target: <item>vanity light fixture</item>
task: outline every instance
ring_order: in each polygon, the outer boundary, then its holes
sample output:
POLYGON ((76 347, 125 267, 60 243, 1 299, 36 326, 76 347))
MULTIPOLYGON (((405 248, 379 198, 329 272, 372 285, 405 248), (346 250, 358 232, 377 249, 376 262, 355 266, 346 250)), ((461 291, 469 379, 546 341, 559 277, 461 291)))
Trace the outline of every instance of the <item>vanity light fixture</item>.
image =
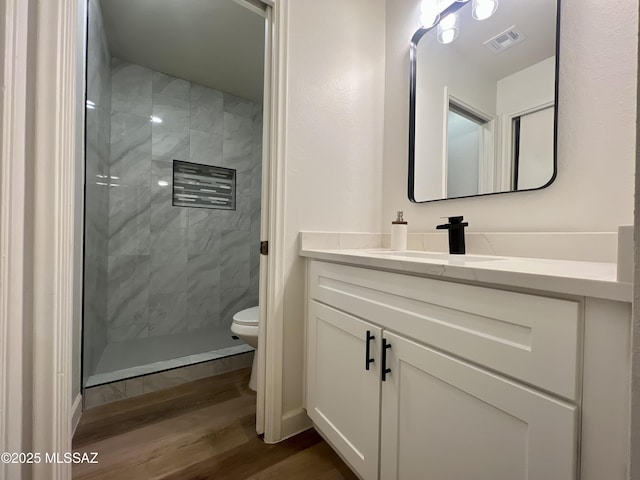
POLYGON ((438 23, 437 32, 437 40, 439 43, 446 44, 453 42, 457 38, 459 30, 459 18, 457 12, 449 14, 445 17, 438 23))
POLYGON ((472 15, 474 19, 479 20, 484 20, 492 16, 496 11, 498 7, 498 0, 473 0, 472 7, 472 15))
POLYGON ((437 24, 440 19, 440 14, 438 6, 438 0, 422 0, 420 7, 420 21, 422 28, 430 28, 437 24))

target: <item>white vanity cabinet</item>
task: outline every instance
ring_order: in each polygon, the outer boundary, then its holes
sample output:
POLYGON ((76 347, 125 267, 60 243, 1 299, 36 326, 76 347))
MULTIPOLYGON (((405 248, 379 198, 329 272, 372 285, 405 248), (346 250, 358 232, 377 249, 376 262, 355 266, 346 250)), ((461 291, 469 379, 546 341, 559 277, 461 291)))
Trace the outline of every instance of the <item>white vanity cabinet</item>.
POLYGON ((308 306, 308 318, 307 367, 309 372, 307 388, 308 414, 325 436, 359 474, 365 479, 378 478, 380 410, 380 385, 377 352, 382 330, 368 323, 312 300, 308 306), (369 344, 369 356, 367 356, 367 340, 369 344), (371 358, 375 362, 366 362, 371 358))
MULTIPOLYGON (((469 480, 588 480, 599 478, 588 471, 604 461, 611 472, 612 459, 590 458, 579 463, 583 378, 582 365, 585 307, 584 298, 557 298, 318 261, 309 260, 307 281, 306 410, 316 427, 364 480, 469 480)), ((586 422, 595 434, 607 421, 594 410, 586 422)), ((604 441, 583 438, 590 456, 602 449, 604 441)), ((589 389, 598 390, 607 374, 605 369, 590 380, 589 389)), ((624 478, 616 473, 609 478, 624 478)))
POLYGON ((390 371, 382 388, 382 414, 380 478, 387 480, 411 479, 494 480, 575 479, 577 407, 556 399, 394 334, 385 332, 384 336, 390 346, 386 364, 390 371))

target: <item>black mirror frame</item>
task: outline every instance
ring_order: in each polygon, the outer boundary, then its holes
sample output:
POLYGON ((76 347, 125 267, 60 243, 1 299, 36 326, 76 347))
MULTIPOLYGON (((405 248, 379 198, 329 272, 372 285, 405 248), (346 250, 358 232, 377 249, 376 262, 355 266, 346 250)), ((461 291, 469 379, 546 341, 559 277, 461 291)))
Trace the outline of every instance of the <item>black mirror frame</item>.
MULTIPOLYGON (((555 64, 554 123, 553 168, 553 175, 547 183, 540 187, 529 189, 505 191, 438 199, 418 201, 415 198, 414 182, 415 170, 416 111, 417 69, 417 47, 420 40, 425 34, 437 27, 437 24, 431 27, 418 29, 411 38, 410 49, 410 74, 409 97, 409 148, 408 181, 408 199, 413 203, 427 203, 439 201, 466 198, 482 197, 494 195, 541 190, 550 186, 557 179, 558 167, 557 156, 558 122, 559 79, 560 65, 560 34, 561 12, 561 0, 556 0, 556 39, 555 64)), ((441 13, 441 18, 464 7, 467 3, 456 1, 441 13)))

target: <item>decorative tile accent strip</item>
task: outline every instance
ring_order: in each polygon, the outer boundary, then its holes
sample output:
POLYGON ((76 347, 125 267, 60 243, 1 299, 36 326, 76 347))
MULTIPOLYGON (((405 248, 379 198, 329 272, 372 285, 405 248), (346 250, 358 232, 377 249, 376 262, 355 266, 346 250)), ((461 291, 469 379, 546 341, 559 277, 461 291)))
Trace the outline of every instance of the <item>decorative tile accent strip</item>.
POLYGON ((173 165, 173 205, 177 206, 236 210, 236 170, 219 167, 174 160, 173 165))

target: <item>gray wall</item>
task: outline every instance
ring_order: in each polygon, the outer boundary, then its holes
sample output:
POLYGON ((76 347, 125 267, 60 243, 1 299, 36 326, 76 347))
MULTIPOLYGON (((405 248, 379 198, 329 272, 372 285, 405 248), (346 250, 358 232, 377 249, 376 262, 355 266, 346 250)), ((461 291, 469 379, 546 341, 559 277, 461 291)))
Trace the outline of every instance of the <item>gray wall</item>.
POLYGON ((83 334, 84 341, 83 358, 85 380, 94 370, 107 342, 107 294, 109 190, 109 182, 111 86, 110 64, 111 56, 104 29, 102 16, 98 0, 90 0, 89 5, 87 72, 87 100, 95 104, 95 108, 86 108, 86 164, 85 220, 84 285, 84 311, 83 334))
POLYGON ((109 197, 108 342, 117 342, 137 338, 178 333, 231 323, 231 317, 237 310, 258 304, 258 249, 260 213, 262 107, 252 102, 113 58, 111 71, 112 87, 110 172, 112 180, 109 197), (237 203, 235 211, 172 207, 172 163, 174 159, 237 169, 237 203), (161 123, 153 122, 152 117, 161 119, 161 123))

